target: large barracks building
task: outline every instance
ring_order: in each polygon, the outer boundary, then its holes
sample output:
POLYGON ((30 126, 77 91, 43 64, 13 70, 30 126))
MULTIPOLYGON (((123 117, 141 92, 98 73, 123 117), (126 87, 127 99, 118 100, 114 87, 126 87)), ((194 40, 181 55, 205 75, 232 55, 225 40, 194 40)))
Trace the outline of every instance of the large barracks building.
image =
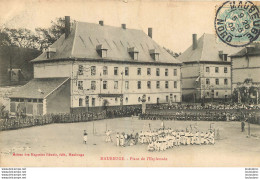
POLYGON ((242 49, 242 48, 231 47, 220 41, 217 41, 215 34, 204 34, 197 40, 197 34, 192 34, 192 43, 190 47, 177 59, 183 62, 182 73, 182 86, 183 100, 188 101, 197 102, 201 100, 224 99, 231 97, 231 88, 232 84, 231 79, 231 60, 229 56, 230 55, 235 53, 242 49))
POLYGON ((38 115, 52 113, 67 113, 75 109, 83 110, 94 107, 132 105, 140 105, 145 98, 147 104, 152 104, 177 102, 181 102, 181 67, 182 63, 173 57, 152 39, 152 29, 148 28, 148 35, 141 30, 129 29, 123 23, 121 27, 114 27, 106 25, 101 21, 97 24, 81 22, 76 22, 70 29, 70 19, 67 15, 65 18, 65 33, 46 51, 32 61, 34 68, 34 79, 21 88, 10 97, 10 111, 14 113, 20 108, 26 111, 26 114, 38 115))

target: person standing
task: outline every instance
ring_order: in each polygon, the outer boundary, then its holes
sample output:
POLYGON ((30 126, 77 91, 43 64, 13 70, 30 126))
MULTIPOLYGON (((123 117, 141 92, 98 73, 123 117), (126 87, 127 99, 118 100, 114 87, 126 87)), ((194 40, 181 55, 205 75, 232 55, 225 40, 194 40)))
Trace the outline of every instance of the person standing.
POLYGON ((120 136, 120 146, 124 147, 125 145, 125 136, 124 131, 120 136))
POLYGON ((87 144, 88 136, 87 132, 85 131, 87 130, 84 130, 83 139, 84 144, 87 144))
POLYGON ((244 132, 245 128, 244 130, 245 126, 245 122, 243 120, 241 123, 241 132, 244 132))
POLYGON ((106 140, 104 141, 108 142, 112 142, 111 136, 111 132, 112 131, 108 130, 106 132, 106 140))
POLYGON ((117 131, 116 138, 116 146, 120 146, 120 136, 118 132, 117 131))

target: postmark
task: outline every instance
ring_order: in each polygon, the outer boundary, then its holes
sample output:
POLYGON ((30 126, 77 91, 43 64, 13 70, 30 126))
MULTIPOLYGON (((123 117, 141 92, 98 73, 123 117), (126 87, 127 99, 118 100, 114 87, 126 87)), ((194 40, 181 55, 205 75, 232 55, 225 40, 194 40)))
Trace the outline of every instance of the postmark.
POLYGON ((259 9, 253 2, 247 1, 227 1, 222 4, 217 10, 215 20, 215 27, 216 33, 220 39, 220 40, 229 45, 235 47, 242 47, 248 45, 253 42, 259 40, 258 38, 260 33, 260 16, 259 9))

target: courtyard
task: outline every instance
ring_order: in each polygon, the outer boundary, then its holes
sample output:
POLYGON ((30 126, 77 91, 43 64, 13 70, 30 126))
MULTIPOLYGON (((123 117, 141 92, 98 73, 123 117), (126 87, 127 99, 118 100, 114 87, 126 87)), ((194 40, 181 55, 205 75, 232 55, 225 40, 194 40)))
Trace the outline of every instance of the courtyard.
POLYGON ((248 138, 248 124, 246 124, 245 132, 241 132, 241 122, 185 121, 164 121, 165 127, 174 129, 183 130, 190 126, 196 126, 199 131, 207 131, 212 126, 215 130, 219 130, 219 138, 214 145, 193 145, 176 147, 160 152, 151 152, 147 151, 147 144, 138 144, 133 146, 119 147, 116 146, 116 140, 115 136, 117 132, 124 132, 128 134, 149 130, 149 124, 152 130, 160 128, 162 121, 138 120, 137 117, 126 117, 89 122, 51 124, 47 125, 0 132, 0 153, 1 151, 0 163, 1 167, 7 166, 26 167, 50 167, 54 166, 58 167, 67 166, 73 167, 98 166, 116 166, 165 167, 169 166, 182 167, 260 167, 260 125, 250 124, 250 130, 251 136, 248 138), (112 143, 105 143, 105 130, 112 130, 112 143), (88 140, 87 144, 83 144, 83 132, 85 129, 88 134, 88 140))

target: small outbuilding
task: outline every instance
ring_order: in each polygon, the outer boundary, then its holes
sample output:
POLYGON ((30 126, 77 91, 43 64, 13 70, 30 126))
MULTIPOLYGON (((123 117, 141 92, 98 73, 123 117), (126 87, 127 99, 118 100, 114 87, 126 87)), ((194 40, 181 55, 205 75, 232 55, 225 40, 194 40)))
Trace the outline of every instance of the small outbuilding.
POLYGON ((42 115, 52 113, 70 113, 70 82, 69 78, 35 78, 30 81, 25 85, 21 87, 17 92, 13 93, 10 97, 10 113, 13 114, 38 115, 42 115))

